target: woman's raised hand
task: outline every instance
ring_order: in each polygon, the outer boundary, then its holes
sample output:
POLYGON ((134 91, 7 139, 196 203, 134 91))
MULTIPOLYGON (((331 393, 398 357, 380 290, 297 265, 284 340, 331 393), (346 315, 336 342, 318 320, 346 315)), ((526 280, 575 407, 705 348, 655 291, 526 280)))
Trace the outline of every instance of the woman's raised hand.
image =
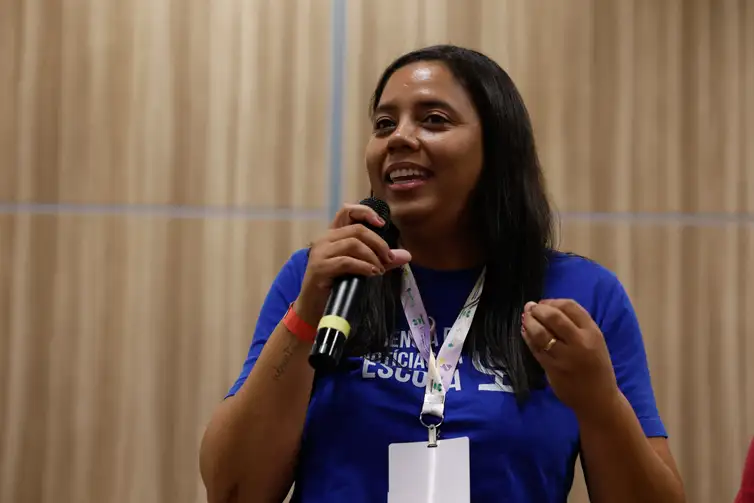
POLYGON ((385 240, 361 223, 365 223, 378 228, 386 224, 371 207, 357 204, 346 204, 337 213, 328 231, 311 245, 308 262, 301 289, 295 308, 299 316, 315 326, 322 314, 335 278, 344 275, 377 276, 411 261, 411 256, 406 250, 390 248, 385 240))

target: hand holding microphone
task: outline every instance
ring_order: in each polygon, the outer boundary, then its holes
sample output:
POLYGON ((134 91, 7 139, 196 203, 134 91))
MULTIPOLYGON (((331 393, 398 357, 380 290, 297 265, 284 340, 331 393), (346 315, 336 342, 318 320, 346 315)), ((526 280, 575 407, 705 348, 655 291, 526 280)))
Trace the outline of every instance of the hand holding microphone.
POLYGON ((366 278, 383 274, 387 271, 408 263, 412 257, 406 250, 391 249, 385 239, 385 234, 389 229, 389 210, 384 202, 370 197, 357 205, 346 205, 339 211, 327 233, 312 244, 300 294, 294 307, 299 316, 312 325, 320 327, 309 360, 310 364, 316 369, 333 367, 339 360, 348 334, 350 318, 354 313, 356 302, 366 278))

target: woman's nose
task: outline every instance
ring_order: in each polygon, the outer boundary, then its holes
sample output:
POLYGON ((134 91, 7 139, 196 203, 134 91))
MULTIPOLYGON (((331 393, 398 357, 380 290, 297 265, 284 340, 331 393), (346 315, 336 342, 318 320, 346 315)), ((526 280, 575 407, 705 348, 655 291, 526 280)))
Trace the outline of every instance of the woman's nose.
POLYGON ((393 151, 402 149, 415 150, 418 148, 418 141, 416 135, 416 127, 408 121, 403 121, 397 125, 395 129, 388 139, 388 150, 393 151))

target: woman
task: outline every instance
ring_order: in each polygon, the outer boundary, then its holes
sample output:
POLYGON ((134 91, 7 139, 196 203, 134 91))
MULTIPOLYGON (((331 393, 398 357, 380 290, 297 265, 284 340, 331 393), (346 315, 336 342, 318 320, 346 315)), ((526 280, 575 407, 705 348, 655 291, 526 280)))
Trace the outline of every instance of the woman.
POLYGON ((377 84, 371 108, 373 133, 366 150, 366 165, 373 194, 388 203, 401 245, 392 247, 358 222, 382 225, 374 211, 361 205, 345 205, 327 232, 307 250, 296 252, 280 271, 265 301, 242 374, 214 415, 202 442, 201 467, 210 503, 281 501, 295 480, 294 502, 385 502, 392 478, 422 466, 398 466, 408 458, 391 454, 394 445, 429 441, 438 421, 441 446, 468 437, 468 465, 457 468, 470 474, 470 502, 565 502, 572 483, 575 458, 582 453, 592 502, 682 502, 683 490, 655 404, 641 334, 629 299, 613 274, 589 260, 551 250, 551 217, 528 114, 514 84, 497 64, 480 53, 452 46, 435 46, 404 55, 389 66, 377 84), (344 360, 337 371, 315 376, 307 361, 315 328, 322 314, 334 278, 344 274, 370 275, 370 294, 358 326, 353 327, 344 360), (419 312, 433 321, 433 332, 406 323, 419 312), (452 340, 464 353, 452 361, 452 340), (432 336, 431 351, 421 343, 432 336), (412 291, 422 302, 413 304, 412 291))

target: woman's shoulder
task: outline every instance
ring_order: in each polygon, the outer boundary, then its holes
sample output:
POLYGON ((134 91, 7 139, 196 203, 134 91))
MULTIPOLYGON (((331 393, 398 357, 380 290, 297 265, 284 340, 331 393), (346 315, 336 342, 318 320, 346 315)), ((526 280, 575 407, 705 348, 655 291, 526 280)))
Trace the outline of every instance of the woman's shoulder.
POLYGON ((599 283, 619 283, 617 276, 614 272, 602 264, 593 259, 576 253, 553 250, 549 255, 547 277, 547 281, 554 282, 576 282, 584 284, 599 283))
POLYGON ((309 248, 302 248, 296 250, 290 254, 278 271, 273 287, 276 287, 285 291, 294 291, 297 295, 301 285, 308 262, 309 248))
POLYGON ((288 265, 298 270, 305 270, 307 265, 309 256, 310 248, 308 247, 306 248, 300 248, 296 250, 289 256, 288 261, 288 265))
POLYGON ((544 298, 565 298, 574 299, 587 309, 595 317, 604 314, 604 310, 610 305, 628 307, 630 302, 622 284, 618 278, 615 272, 591 258, 573 253, 558 251, 552 251, 550 255, 544 294, 544 298))

